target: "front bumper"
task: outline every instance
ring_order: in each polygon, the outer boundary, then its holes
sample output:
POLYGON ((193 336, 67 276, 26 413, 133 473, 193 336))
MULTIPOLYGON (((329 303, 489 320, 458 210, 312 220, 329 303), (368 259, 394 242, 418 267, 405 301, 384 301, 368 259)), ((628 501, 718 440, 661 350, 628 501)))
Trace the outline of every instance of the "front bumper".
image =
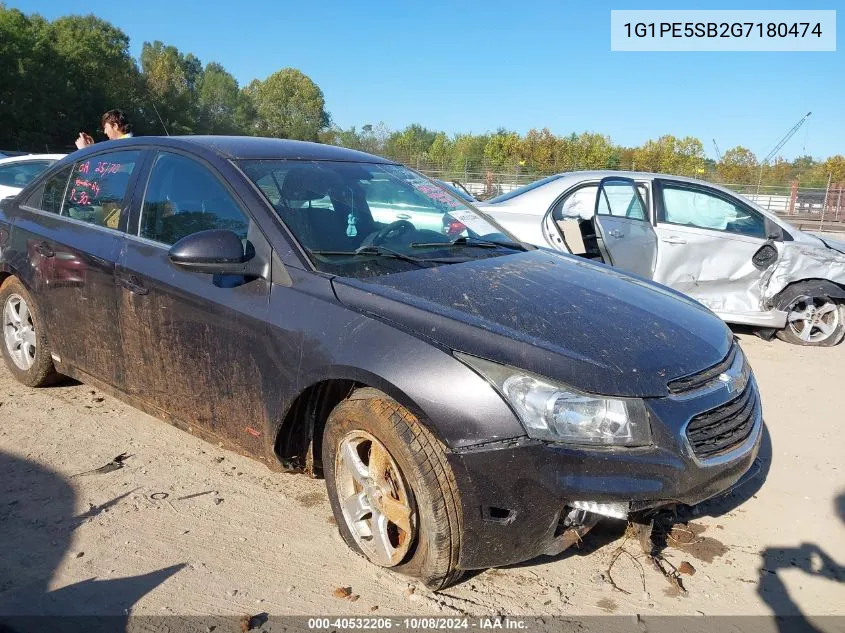
POLYGON ((580 449, 526 439, 483 446, 450 454, 449 458, 460 490, 464 516, 462 548, 459 566, 464 569, 479 569, 521 562, 555 549, 555 541, 560 538, 559 523, 568 503, 585 500, 599 502, 630 502, 631 513, 678 504, 693 505, 724 493, 739 483, 754 466, 762 436, 762 414, 758 407, 751 435, 743 445, 718 459, 701 461, 693 455, 683 433, 689 418, 683 411, 685 403, 666 400, 657 413, 658 419, 678 421, 674 428, 653 424, 654 446, 634 449, 580 449))

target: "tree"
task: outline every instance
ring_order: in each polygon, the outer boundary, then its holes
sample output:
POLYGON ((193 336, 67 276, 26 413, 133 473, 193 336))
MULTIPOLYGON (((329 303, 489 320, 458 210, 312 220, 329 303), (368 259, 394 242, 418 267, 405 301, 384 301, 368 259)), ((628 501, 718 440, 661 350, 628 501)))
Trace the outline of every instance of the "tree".
POLYGON ((722 181, 728 184, 750 184, 755 182, 755 178, 758 174, 758 164, 756 156, 749 150, 741 146, 737 146, 725 152, 722 157, 722 160, 717 163, 717 172, 722 181))
POLYGON ((703 145, 700 140, 690 137, 679 139, 672 135, 665 135, 655 140, 649 140, 642 147, 634 149, 633 158, 634 168, 638 170, 692 176, 699 176, 704 173, 705 157, 703 145))
POLYGON ((197 87, 202 81, 202 67, 198 59, 191 54, 183 55, 175 46, 167 46, 158 40, 152 43, 147 42, 143 44, 141 55, 141 67, 147 94, 142 95, 142 100, 154 105, 170 133, 189 134, 197 131, 198 113, 198 102, 197 87))
POLYGON ((385 146, 385 151, 387 155, 401 162, 410 163, 426 154, 437 136, 437 133, 419 124, 414 123, 399 131, 393 132, 387 139, 385 146))
POLYGON ((240 93, 237 81, 222 65, 213 62, 206 65, 198 84, 198 103, 200 114, 200 129, 204 132, 211 134, 231 134, 239 132, 236 120, 240 98, 240 93))
MULTIPOLYGON (((51 93, 61 86, 62 72, 58 66, 48 23, 39 16, 28 17, 16 9, 7 9, 0 5, 0 97, 0 147, 15 149, 42 149, 66 130, 54 120, 62 116, 54 116, 55 102, 51 93)), ((67 92, 62 89, 57 96, 60 100, 67 92)))
POLYGON ((322 91, 310 78, 298 70, 291 68, 285 68, 271 75, 265 81, 252 81, 247 92, 253 100, 257 117, 256 122, 256 130, 260 135, 301 140, 317 141, 319 132, 330 126, 330 117, 325 108, 325 101, 322 91))
POLYGON ((490 136, 484 148, 484 159, 489 167, 500 170, 507 169, 518 163, 519 159, 519 153, 520 139, 519 135, 515 132, 508 131, 503 128, 499 128, 496 133, 490 136))

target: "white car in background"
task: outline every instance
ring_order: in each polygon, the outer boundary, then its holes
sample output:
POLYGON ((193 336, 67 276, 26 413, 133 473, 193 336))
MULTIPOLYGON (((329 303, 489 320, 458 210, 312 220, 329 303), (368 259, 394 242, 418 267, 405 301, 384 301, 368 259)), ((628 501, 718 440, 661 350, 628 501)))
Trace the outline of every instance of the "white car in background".
POLYGON ((15 196, 32 180, 51 165, 65 156, 64 154, 28 154, 11 157, 0 158, 0 199, 15 196))
POLYGON ((724 187, 680 176, 632 172, 586 171, 557 174, 475 205, 523 241, 603 262, 676 289, 704 304, 728 323, 756 326, 763 335, 776 334, 781 339, 797 345, 833 346, 845 338, 845 243, 804 233, 779 217, 724 187))

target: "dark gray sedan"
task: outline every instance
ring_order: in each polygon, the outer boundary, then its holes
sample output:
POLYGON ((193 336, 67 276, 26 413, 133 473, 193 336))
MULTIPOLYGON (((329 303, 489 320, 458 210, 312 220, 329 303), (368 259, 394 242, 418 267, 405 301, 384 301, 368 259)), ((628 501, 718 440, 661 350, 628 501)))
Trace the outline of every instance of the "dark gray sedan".
POLYGON ((34 388, 66 375, 95 385, 161 418, 265 461, 271 467, 324 475, 338 528, 349 546, 376 564, 420 579, 432 588, 445 587, 465 570, 508 564, 560 551, 583 536, 601 516, 647 523, 656 511, 679 504, 696 504, 734 486, 752 468, 761 438, 762 412, 755 377, 723 321, 683 295, 584 259, 523 245, 493 221, 416 172, 377 157, 333 147, 271 139, 211 137, 137 138, 91 145, 57 163, 16 197, 0 204, 0 301, 3 356, 12 375, 34 388), (374 219, 369 196, 378 182, 379 200, 413 198, 430 220, 374 219), (465 227, 458 236, 448 234, 454 221, 465 227))

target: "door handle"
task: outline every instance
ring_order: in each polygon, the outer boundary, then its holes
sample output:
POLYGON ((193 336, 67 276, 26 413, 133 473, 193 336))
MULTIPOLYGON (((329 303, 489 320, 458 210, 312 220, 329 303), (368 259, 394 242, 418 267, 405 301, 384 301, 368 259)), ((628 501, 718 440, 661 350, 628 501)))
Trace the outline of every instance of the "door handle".
POLYGON ((608 235, 609 235, 615 238, 622 238, 625 236, 624 232, 623 232, 619 230, 613 229, 608 231, 608 235))
POLYGON ((399 219, 404 220, 409 220, 411 217, 411 215, 406 213, 399 213, 395 216, 399 219))
POLYGON ((122 286, 134 294, 144 295, 148 294, 149 290, 139 281, 133 277, 120 277, 119 281, 122 286))
POLYGON ((55 256, 55 253, 51 247, 45 242, 38 242, 34 247, 34 249, 37 253, 46 258, 50 258, 55 256))
POLYGON ((682 245, 687 243, 686 240, 673 236, 665 238, 661 240, 666 243, 673 244, 682 245))

